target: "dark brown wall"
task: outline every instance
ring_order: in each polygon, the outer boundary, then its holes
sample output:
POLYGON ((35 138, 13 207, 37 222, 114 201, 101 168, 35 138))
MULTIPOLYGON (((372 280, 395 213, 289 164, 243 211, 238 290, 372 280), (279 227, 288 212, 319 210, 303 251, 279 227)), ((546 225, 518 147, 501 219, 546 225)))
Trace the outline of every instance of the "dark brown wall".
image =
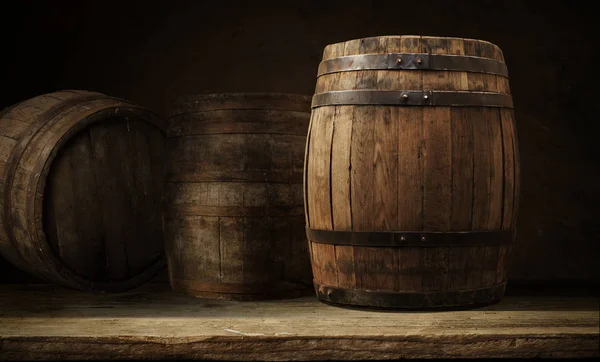
MULTIPOLYGON (((248 2, 216 1, 164 1, 153 4, 149 1, 16 1, 0 4, 2 34, 0 107, 29 97, 62 88, 95 90, 134 101, 163 115, 171 100, 187 93, 272 91, 313 94, 316 71, 323 49, 327 44, 366 36, 411 34, 468 37, 488 40, 502 47, 509 69, 516 110, 522 168, 522 196, 517 247, 511 262, 510 276, 514 279, 600 279, 600 272, 596 264, 600 253, 600 153, 598 145, 599 122, 593 116, 596 102, 592 92, 595 61, 592 55, 593 10, 566 1, 386 1, 313 1, 248 2)), ((18 281, 28 277, 0 261, 0 281, 18 281)))

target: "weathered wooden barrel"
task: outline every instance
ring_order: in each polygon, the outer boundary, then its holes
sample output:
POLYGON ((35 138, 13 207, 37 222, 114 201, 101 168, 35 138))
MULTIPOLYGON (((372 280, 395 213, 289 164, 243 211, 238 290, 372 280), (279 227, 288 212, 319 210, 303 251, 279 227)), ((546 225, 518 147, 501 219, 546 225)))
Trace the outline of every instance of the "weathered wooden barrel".
POLYGON ((139 106, 98 93, 68 90, 37 96, 10 107, 0 112, 0 253, 20 268, 44 279, 66 287, 90 291, 120 291, 129 289, 148 280, 165 267, 161 220, 161 196, 163 181, 167 123, 139 106))
POLYGON ((489 42, 471 39, 415 36, 386 36, 352 40, 326 46, 319 68, 305 158, 305 194, 307 231, 316 292, 320 300, 333 304, 383 308, 429 308, 466 307, 499 301, 503 296, 506 283, 506 262, 514 241, 519 190, 519 160, 512 101, 507 70, 501 50, 489 42))
POLYGON ((172 288, 177 291, 201 298, 247 300, 286 298, 312 293, 311 270, 304 224, 303 199, 302 192, 303 158, 310 115, 310 96, 262 93, 237 94, 209 94, 186 97, 176 102, 169 120, 164 215, 166 250, 172 288))

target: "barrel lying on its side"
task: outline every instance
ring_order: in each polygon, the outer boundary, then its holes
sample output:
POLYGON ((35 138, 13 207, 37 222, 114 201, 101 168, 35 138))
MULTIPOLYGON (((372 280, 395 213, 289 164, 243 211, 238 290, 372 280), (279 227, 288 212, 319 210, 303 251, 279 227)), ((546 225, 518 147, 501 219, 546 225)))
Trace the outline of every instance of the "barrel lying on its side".
POLYGON ((171 114, 167 147, 168 151, 164 216, 167 257, 173 289, 198 297, 241 300, 282 298, 311 293, 311 271, 304 225, 302 189, 303 156, 310 113, 310 97, 284 94, 218 94, 191 96, 178 101, 171 114))
POLYGON ((0 252, 17 266, 42 278, 66 287, 97 291, 123 291, 147 281, 165 266, 160 213, 167 123, 146 110, 126 101, 87 91, 61 91, 32 98, 0 112, 0 220, 0 252))
POLYGON ((422 308, 464 306, 492 302, 503 298, 506 280, 506 262, 514 237, 519 190, 519 161, 512 102, 507 71, 500 48, 488 42, 468 39, 412 36, 389 36, 353 40, 327 46, 319 70, 306 152, 305 193, 307 232, 317 295, 323 301, 348 305, 391 308, 422 308))

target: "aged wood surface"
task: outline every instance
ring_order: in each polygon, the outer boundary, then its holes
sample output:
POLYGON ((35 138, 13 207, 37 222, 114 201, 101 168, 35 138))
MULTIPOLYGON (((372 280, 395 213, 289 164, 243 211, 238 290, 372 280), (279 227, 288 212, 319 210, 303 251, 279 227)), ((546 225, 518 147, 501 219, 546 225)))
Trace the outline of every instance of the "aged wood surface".
POLYGON ((0 205, 0 252, 18 267, 45 279, 68 287, 87 290, 125 290, 148 280, 160 269, 164 267, 164 251, 160 218, 160 202, 163 185, 164 154, 167 123, 147 110, 129 102, 93 92, 74 90, 66 90, 34 97, 0 112, 0 205))
POLYGON ((304 213, 302 185, 303 155, 310 116, 310 100, 309 96, 268 93, 233 94, 210 94, 185 97, 173 106, 168 135, 167 151, 168 157, 164 201, 165 239, 171 282, 174 288, 198 297, 234 300, 276 298, 311 294, 312 290, 308 246, 303 225, 304 213))
MULTIPOLYGON (((518 203, 518 160, 513 110, 496 107, 374 105, 326 105, 313 108, 306 154, 307 165, 305 169, 306 223, 312 228, 336 231, 422 231, 455 232, 514 230, 518 203)), ((476 289, 501 285, 506 279, 506 266, 511 247, 507 245, 476 245, 459 247, 374 247, 320 244, 311 239, 311 255, 315 282, 329 287, 366 291, 381 291, 394 293, 470 291, 475 301, 476 289)), ((320 75, 317 79, 315 93, 358 90, 397 91, 406 90, 486 92, 510 94, 507 76, 464 71, 361 69, 320 75)), ((502 50, 489 42, 471 39, 419 36, 384 36, 358 39, 329 45, 324 49, 323 60, 361 54, 415 53, 464 55, 503 61, 502 50)), ((440 301, 441 305, 451 305, 450 301, 440 301)))
POLYGON ((549 357, 562 358, 599 357, 599 300, 590 297, 508 296, 496 305, 468 311, 436 312, 386 312, 354 310, 329 306, 311 297, 274 301, 247 302, 200 300, 170 291, 167 283, 146 285, 125 293, 109 294, 94 294, 66 290, 48 285, 0 285, 0 360, 113 359, 176 359, 253 360, 380 360, 404 358, 463 358, 476 357, 509 358, 549 357))

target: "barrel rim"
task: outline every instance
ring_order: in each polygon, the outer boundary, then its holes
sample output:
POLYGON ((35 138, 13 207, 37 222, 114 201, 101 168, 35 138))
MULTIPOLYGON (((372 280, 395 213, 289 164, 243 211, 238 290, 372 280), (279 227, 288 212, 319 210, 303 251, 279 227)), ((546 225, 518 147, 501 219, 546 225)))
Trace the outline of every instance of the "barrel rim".
MULTIPOLYGON (((496 44, 490 41, 482 39, 471 38, 451 36, 427 35, 405 34, 400 34, 396 35, 390 35, 370 36, 355 38, 328 44, 323 48, 323 54, 330 47, 336 46, 342 44, 352 41, 360 41, 376 39, 395 38, 411 37, 428 38, 448 39, 457 40, 462 40, 473 41, 481 43, 485 43, 495 47, 502 53, 502 49, 496 44)), ((326 60, 324 56, 322 60, 326 60)))
POLYGON ((224 110, 275 110, 305 112, 310 113, 310 106, 312 95, 300 93, 270 92, 221 92, 219 93, 206 93, 192 94, 179 97, 172 101, 171 109, 167 116, 168 119, 184 114, 194 112, 204 112, 224 110), (272 104, 266 105, 246 104, 247 101, 257 101, 260 100, 272 104), (240 102, 235 106, 224 106, 218 103, 229 102, 240 102), (284 105, 285 101, 292 102, 297 102, 301 104, 294 107, 284 105), (193 110, 183 110, 192 107, 193 110), (279 101, 283 105, 276 105, 279 101))
MULTIPOLYGON (((48 175, 59 150, 82 130, 87 128, 91 125, 107 119, 106 115, 110 113, 125 117, 129 114, 155 126, 166 136, 168 123, 149 110, 129 101, 95 92, 71 99, 75 103, 46 119, 42 116, 39 121, 30 126, 31 130, 39 131, 46 123, 51 121, 65 112, 86 103, 102 101, 116 101, 117 105, 102 108, 83 119, 76 118, 73 125, 65 130, 63 134, 57 135, 57 139, 47 157, 39 159, 34 167, 33 177, 29 178, 28 189, 36 192, 28 192, 25 198, 27 207, 25 218, 28 234, 38 240, 36 244, 41 261, 49 263, 53 270, 52 275, 45 275, 34 271, 36 275, 44 279, 67 287, 93 291, 122 291, 130 289, 153 277, 165 264, 164 255, 161 255, 138 274, 130 276, 124 280, 115 282, 106 282, 87 279, 75 273, 51 250, 46 234, 43 223, 44 194, 48 175)), ((11 243, 19 255, 20 261, 27 263, 27 259, 22 256, 19 248, 14 247, 14 234, 11 238, 11 243)), ((22 156, 24 152, 30 145, 31 139, 23 146, 23 151, 16 162, 19 165, 22 161, 22 156)), ((7 173, 10 177, 10 184, 14 181, 15 173, 7 173)), ((44 112, 49 112, 62 104, 62 102, 44 112)), ((31 99, 53 94, 54 92, 36 96, 31 99)), ((5 191, 9 192, 12 187, 8 187, 5 191)), ((13 218, 12 214, 8 217, 13 218)))

